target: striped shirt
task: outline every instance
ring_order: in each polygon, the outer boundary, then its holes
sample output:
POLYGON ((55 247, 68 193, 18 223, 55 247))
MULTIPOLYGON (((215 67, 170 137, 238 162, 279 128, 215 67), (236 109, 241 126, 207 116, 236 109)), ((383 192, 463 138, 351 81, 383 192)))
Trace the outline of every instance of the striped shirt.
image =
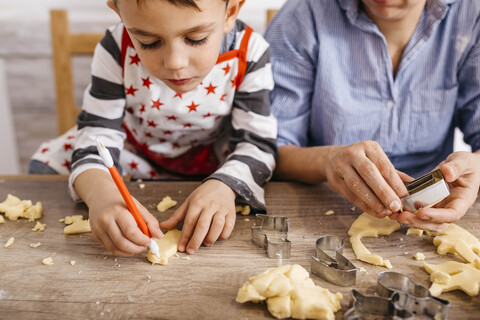
POLYGON ((480 147, 480 1, 427 0, 425 8, 411 39, 405 49, 395 78, 385 37, 359 6, 360 0, 289 0, 271 22, 265 36, 270 45, 275 87, 271 95, 272 113, 277 117, 279 124, 278 146, 289 144, 303 146, 348 145, 359 141, 372 140, 377 141, 396 168, 415 177, 427 172, 448 156, 453 150, 454 128, 458 127, 464 134, 464 139, 476 152, 480 147))
POLYGON ((95 49, 92 65, 92 80, 84 95, 82 110, 77 119, 78 131, 71 165, 70 188, 73 198, 79 199, 72 187, 72 183, 81 172, 94 168, 106 170, 96 150, 95 140, 98 136, 110 151, 119 170, 119 158, 126 139, 147 159, 163 170, 188 177, 199 176, 217 179, 228 185, 237 194, 239 202, 248 204, 256 211, 265 211, 264 191, 261 186, 269 180, 275 166, 277 125, 276 120, 270 113, 269 94, 273 86, 268 44, 260 34, 254 32, 241 21, 237 21, 234 29, 223 37, 221 50, 217 63, 196 89, 185 93, 174 92, 161 81, 155 78, 141 63, 122 23, 110 28, 95 49))

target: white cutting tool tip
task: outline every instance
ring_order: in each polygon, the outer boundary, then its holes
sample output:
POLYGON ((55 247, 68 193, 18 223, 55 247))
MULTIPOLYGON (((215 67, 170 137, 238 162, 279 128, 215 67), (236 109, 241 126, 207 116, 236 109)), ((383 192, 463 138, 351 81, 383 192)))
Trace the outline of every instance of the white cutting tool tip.
POLYGON ((151 242, 150 243, 149 248, 154 255, 160 258, 159 248, 157 243, 154 238, 151 238, 151 242))

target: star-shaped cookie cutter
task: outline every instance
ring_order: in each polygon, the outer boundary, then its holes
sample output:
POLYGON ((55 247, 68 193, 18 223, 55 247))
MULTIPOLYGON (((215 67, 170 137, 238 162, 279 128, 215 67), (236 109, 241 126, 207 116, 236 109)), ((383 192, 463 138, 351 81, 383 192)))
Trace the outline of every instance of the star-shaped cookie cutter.
POLYGON ((265 248, 268 257, 280 259, 283 258, 290 258, 291 248, 291 241, 287 239, 288 236, 290 219, 284 216, 270 216, 262 214, 256 214, 256 225, 251 228, 252 238, 252 242, 259 247, 265 248))
POLYGON ((327 281, 340 286, 355 286, 357 269, 354 264, 342 255, 342 251, 344 244, 344 239, 338 236, 332 235, 326 235, 317 239, 316 244, 316 256, 312 256, 311 267, 311 272, 327 281))
POLYGON ((414 319, 415 316, 426 316, 436 320, 448 320, 449 301, 432 296, 427 288, 414 282, 410 277, 400 273, 390 271, 386 271, 379 274, 376 288, 378 296, 370 295, 364 295, 353 288, 351 292, 351 307, 344 315, 344 320, 368 319, 368 315, 378 315, 394 319, 414 319))

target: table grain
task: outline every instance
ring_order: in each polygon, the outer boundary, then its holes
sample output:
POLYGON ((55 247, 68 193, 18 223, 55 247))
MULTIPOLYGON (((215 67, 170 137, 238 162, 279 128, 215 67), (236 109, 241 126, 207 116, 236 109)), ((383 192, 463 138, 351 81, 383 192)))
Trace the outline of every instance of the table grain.
MULTIPOLYGON (((145 253, 130 257, 116 257, 93 240, 92 234, 67 235, 63 233, 64 224, 57 221, 66 216, 78 214, 88 217, 88 209, 84 204, 74 203, 69 197, 65 177, 28 177, 2 176, 0 180, 0 202, 10 193, 20 198, 43 202, 44 214, 40 221, 47 224, 45 232, 32 232, 35 222, 6 220, 5 224, 0 224, 0 319, 272 319, 265 305, 252 303, 240 304, 235 302, 237 291, 249 277, 282 264, 300 264, 309 271, 316 239, 322 235, 330 234, 346 237, 344 255, 367 272, 358 272, 355 288, 364 293, 374 293, 378 273, 387 269, 360 262, 355 258, 347 236, 348 228, 361 212, 324 184, 314 186, 284 182, 271 182, 265 187, 268 214, 288 216, 291 220, 289 238, 292 242, 291 258, 281 260, 269 259, 263 250, 252 245, 250 227, 254 225, 255 217, 237 215, 235 227, 230 238, 216 243, 211 247, 202 247, 186 261, 184 252, 170 259, 168 266, 152 265, 147 261, 145 253), (43 265, 42 260, 50 256, 55 263, 50 266, 43 265), (2 247, 11 236, 16 242, 9 248, 2 247), (42 243, 38 248, 30 248, 30 243, 42 243), (327 210, 334 210, 334 215, 325 216, 327 210)), ((431 237, 406 235, 407 227, 403 226, 399 231, 376 239, 368 238, 363 241, 371 251, 391 261, 394 270, 408 275, 420 284, 430 286, 429 278, 420 261, 412 259, 415 252, 423 252, 428 263, 440 263, 459 259, 451 255, 437 255, 431 237)), ((173 213, 174 208, 162 213, 156 211, 156 205, 166 194, 181 203, 200 182, 145 181, 141 182, 127 182, 127 186, 133 195, 161 221, 173 213), (139 188, 140 183, 145 184, 145 188, 139 188)), ((459 290, 441 295, 452 303, 448 319, 480 319, 480 297, 470 297, 459 290)), ((480 238, 480 202, 478 200, 458 224, 480 238)), ((348 306, 350 288, 335 286, 311 274, 315 284, 343 294, 342 309, 335 316, 341 320, 348 306)))

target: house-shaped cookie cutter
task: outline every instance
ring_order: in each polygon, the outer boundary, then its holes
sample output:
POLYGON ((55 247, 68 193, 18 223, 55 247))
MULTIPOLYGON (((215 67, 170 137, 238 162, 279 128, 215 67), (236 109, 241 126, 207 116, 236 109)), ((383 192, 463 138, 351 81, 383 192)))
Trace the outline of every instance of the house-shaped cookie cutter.
POLYGON ((354 264, 342 255, 342 251, 344 244, 344 239, 338 236, 330 235, 326 235, 317 239, 316 244, 316 256, 312 256, 311 267, 311 272, 327 281, 340 286, 355 286, 357 269, 354 264))
POLYGON ((387 317, 391 319, 414 319, 415 316, 426 316, 436 320, 448 320, 449 301, 432 296, 427 288, 414 282, 411 278, 403 274, 389 271, 379 273, 376 289, 378 296, 370 295, 364 295, 353 288, 351 292, 351 307, 344 315, 344 320, 368 319, 374 315, 387 317))
POLYGON ((284 216, 270 216, 262 214, 256 214, 256 225, 251 228, 252 238, 252 242, 259 247, 265 248, 268 257, 280 259, 283 258, 290 258, 291 248, 291 242, 288 238, 289 227, 290 219, 284 216))

